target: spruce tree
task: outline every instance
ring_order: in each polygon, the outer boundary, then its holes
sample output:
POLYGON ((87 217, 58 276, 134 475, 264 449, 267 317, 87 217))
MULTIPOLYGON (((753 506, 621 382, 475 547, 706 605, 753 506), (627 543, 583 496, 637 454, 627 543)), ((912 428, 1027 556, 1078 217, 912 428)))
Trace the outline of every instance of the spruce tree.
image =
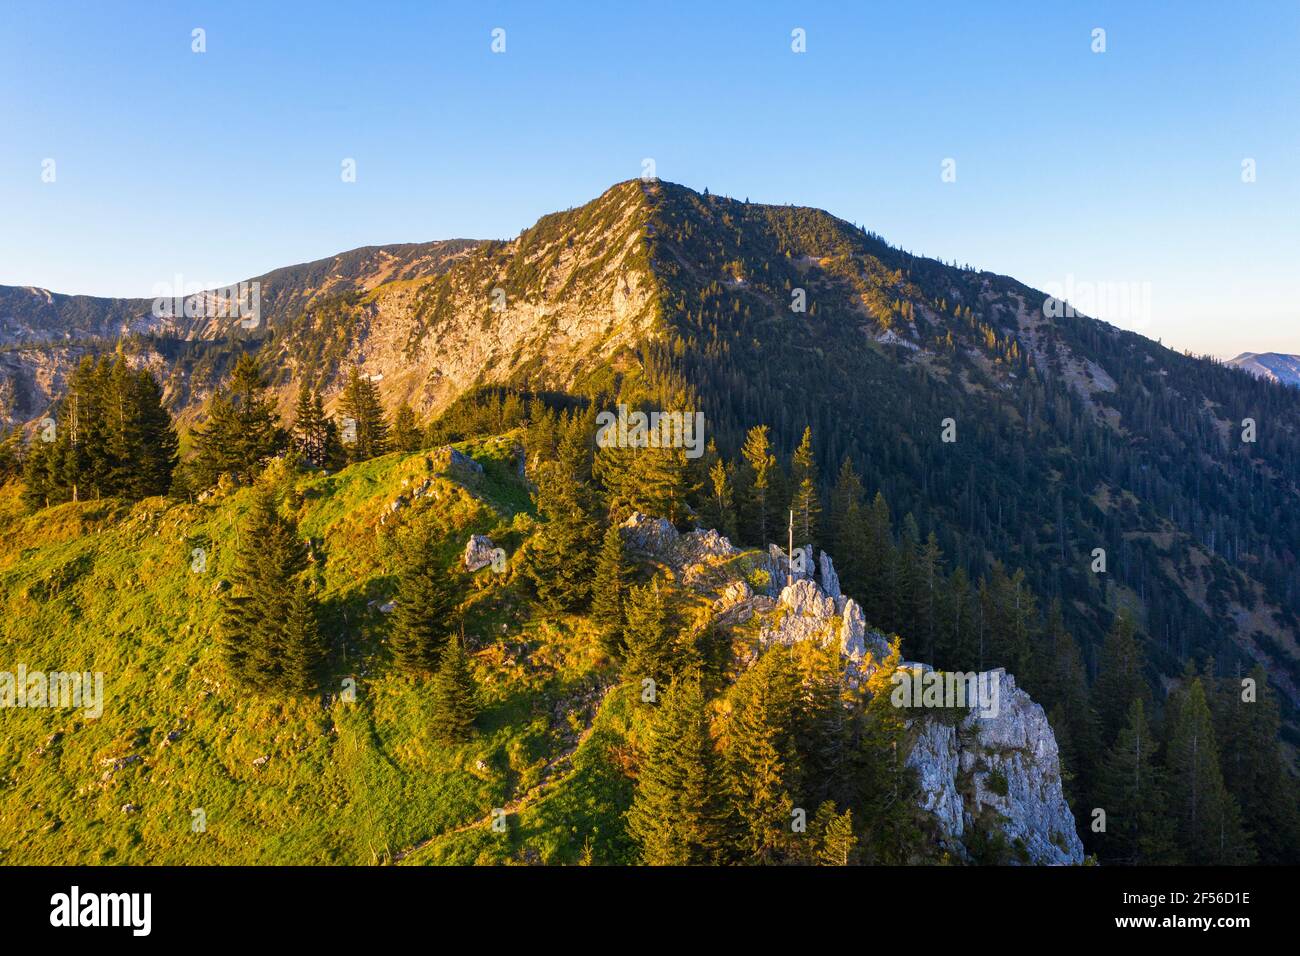
POLYGON ((650 678, 659 686, 665 685, 677 671, 698 662, 686 647, 668 607, 659 578, 647 584, 629 589, 625 606, 624 644, 625 644, 623 673, 636 682, 650 678))
POLYGON ((292 596, 284 623, 282 653, 281 685, 289 694, 304 695, 317 689, 325 656, 325 648, 317 618, 316 606, 310 586, 302 575, 293 584, 292 596))
POLYGON ((1256 664, 1249 674, 1249 684, 1238 677, 1224 677, 1215 706, 1216 739, 1220 742, 1222 770, 1226 787, 1240 805, 1245 825, 1255 833, 1261 864, 1294 865, 1300 850, 1300 803, 1296 798, 1296 782, 1285 766, 1278 741, 1280 715, 1275 693, 1269 685, 1267 674, 1262 665, 1256 664))
POLYGON ((742 448, 742 455, 746 465, 742 517, 742 534, 747 541, 764 549, 769 545, 768 536, 773 527, 770 521, 771 501, 769 494, 777 461, 771 451, 768 426, 763 425, 750 428, 742 448))
POLYGON ((405 452, 414 452, 419 450, 423 443, 423 431, 420 427, 414 412, 407 403, 403 402, 395 412, 392 431, 392 443, 395 450, 405 452))
POLYGON ((801 723, 799 677, 790 649, 778 645, 767 652, 733 686, 730 693, 730 714, 726 734, 724 766, 738 846, 748 863, 769 864, 782 862, 795 845, 791 826, 796 794, 801 790, 803 769, 799 759, 797 735, 801 723))
POLYGON ((841 464, 830 498, 830 506, 827 514, 826 549, 832 555, 838 566, 843 563, 843 555, 849 539, 855 535, 859 529, 849 532, 845 526, 848 513, 851 506, 856 505, 861 506, 863 499, 863 486, 850 458, 846 455, 841 464))
POLYGON ((896 563, 889 507, 882 492, 877 492, 870 509, 863 513, 865 543, 863 547, 861 585, 863 595, 861 603, 868 621, 886 631, 898 631, 896 612, 895 569, 896 563))
POLYGON ((295 581, 306 566, 306 552, 293 521, 278 514, 273 490, 265 485, 255 489, 249 513, 240 531, 230 589, 223 596, 220 632, 223 657, 233 677, 262 691, 283 688, 288 656, 286 628, 295 599, 295 581))
POLYGON ((1175 818, 1178 843, 1187 862, 1198 864, 1239 865, 1253 862, 1254 854, 1241 825, 1239 808, 1224 786, 1212 721, 1201 678, 1193 678, 1189 686, 1179 692, 1180 699, 1166 757, 1169 780, 1170 806, 1175 818))
POLYGON ((385 417, 377 386, 368 376, 363 378, 356 367, 352 367, 340 401, 339 409, 345 421, 344 440, 348 461, 352 463, 363 461, 386 454, 390 449, 389 426, 385 417))
POLYGON ((432 702, 430 729, 435 739, 448 743, 462 743, 471 735, 474 721, 478 713, 477 691, 461 635, 448 641, 441 655, 441 660, 430 687, 432 702))
POLYGON ((596 561, 598 521, 594 518, 595 502, 590 490, 591 455, 579 428, 571 426, 562 440, 553 460, 545 463, 538 477, 537 508, 542 521, 528 543, 523 564, 523 572, 543 605, 551 611, 577 610, 590 600, 596 561))
POLYGON ((847 808, 842 814, 837 812, 834 803, 827 801, 820 806, 814 820, 812 829, 817 835, 819 845, 815 863, 825 866, 849 866, 857 862, 859 842, 854 829, 852 810, 847 808))
POLYGON ((792 481, 794 492, 792 507, 794 514, 797 546, 816 543, 821 506, 816 484, 816 467, 813 454, 811 427, 806 427, 792 461, 792 481))
POLYGON ((624 609, 624 591, 627 585, 627 574, 625 552, 622 535, 617 525, 612 525, 606 530, 597 562, 590 617, 598 632, 601 645, 606 654, 612 657, 621 655, 623 649, 624 609))
POLYGON ((874 865, 892 865, 906 863, 920 839, 920 830, 916 818, 916 784, 914 771, 906 766, 906 726, 904 710, 894 704, 892 696, 896 686, 894 676, 900 663, 900 642, 894 638, 889 655, 869 677, 866 685, 867 701, 863 709, 860 751, 862 763, 860 804, 864 820, 869 821, 870 828, 863 851, 867 862, 874 865))
POLYGON ((1149 686, 1144 676, 1141 651, 1136 639, 1136 628, 1130 613, 1125 609, 1118 613, 1103 645, 1098 674, 1093 694, 1100 724, 1101 742, 1109 746, 1127 722, 1129 709, 1134 699, 1142 699, 1146 705, 1150 700, 1149 686))
POLYGON ((191 470, 199 486, 206 487, 214 486, 223 474, 230 474, 237 482, 251 483, 261 470, 264 461, 286 448, 288 436, 279 426, 272 402, 265 394, 267 386, 261 377, 256 361, 248 354, 242 354, 236 363, 228 388, 217 390, 210 402, 206 421, 193 431, 195 455, 191 470))
POLYGON ((640 847, 642 862, 651 865, 705 865, 721 862, 726 849, 725 808, 722 802, 723 784, 719 763, 710 734, 706 702, 699 673, 693 669, 673 680, 662 694, 650 720, 641 752, 635 795, 627 816, 629 833, 640 847))
POLYGON ((1102 767, 1096 790, 1096 804, 1106 812, 1106 830, 1096 836, 1103 860, 1116 863, 1149 865, 1175 863, 1173 820, 1169 816, 1162 771, 1155 758, 1156 740, 1148 724, 1142 700, 1138 698, 1131 703, 1127 725, 1121 730, 1102 767))
POLYGON ((452 576, 441 567, 431 549, 422 541, 417 541, 413 546, 400 577, 392 615, 390 645, 397 667, 409 673, 419 674, 435 670, 456 625, 458 590, 452 576))

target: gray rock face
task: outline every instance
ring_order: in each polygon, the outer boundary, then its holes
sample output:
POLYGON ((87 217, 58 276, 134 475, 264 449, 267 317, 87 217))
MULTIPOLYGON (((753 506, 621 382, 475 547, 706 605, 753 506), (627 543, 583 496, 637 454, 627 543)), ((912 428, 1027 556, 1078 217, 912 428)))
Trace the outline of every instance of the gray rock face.
MULTIPOLYGON (((974 709, 957 724, 923 714, 910 721, 913 742, 906 761, 919 774, 921 808, 932 814, 940 843, 960 857, 968 857, 966 846, 976 833, 999 832, 1013 861, 1041 864, 1077 864, 1083 861, 1083 849, 1061 789, 1059 757, 1055 738, 1043 711, 1004 671, 989 673, 998 683, 998 708, 986 718, 974 709)), ((856 687, 891 653, 886 636, 869 628, 862 609, 853 598, 843 594, 830 556, 822 552, 814 568, 811 547, 804 551, 807 573, 795 572, 793 583, 785 583, 792 566, 785 552, 774 544, 748 567, 769 572, 768 594, 756 594, 728 561, 742 552, 715 531, 699 530, 680 535, 669 521, 635 514, 620 527, 629 551, 659 560, 682 573, 685 584, 713 597, 714 613, 732 623, 760 619, 760 648, 814 640, 821 646, 837 646, 847 662, 849 682, 856 687)), ((903 662, 918 677, 934 670, 927 663, 903 662)), ((741 662, 752 663, 752 650, 741 662)))
POLYGON ((764 647, 779 643, 788 645, 812 639, 823 645, 838 638, 839 622, 835 614, 834 601, 821 592, 812 580, 805 578, 786 586, 780 593, 774 622, 762 631, 760 640, 764 647))
POLYGON ((819 557, 819 582, 824 592, 833 599, 841 597, 840 583, 830 556, 823 550, 819 557))
POLYGON ((495 550, 495 545, 489 537, 482 535, 474 534, 467 543, 463 560, 467 570, 473 572, 491 564, 495 550))
POLYGON ((635 513, 620 525, 620 531, 627 549, 636 553, 661 560, 670 561, 675 557, 674 553, 680 537, 674 526, 665 518, 652 518, 639 513, 635 513))
POLYGON ((1013 676, 1000 669, 987 675, 999 682, 997 714, 986 717, 973 710, 955 727, 925 716, 912 724, 918 735, 906 762, 917 770, 924 794, 922 807, 934 814, 943 838, 958 845, 975 828, 1001 832, 1014 857, 1033 864, 1065 865, 1082 863, 1085 854, 1061 786, 1059 755, 1055 738, 1042 707, 1016 686, 1013 676), (958 821, 954 794, 961 810, 958 821))
POLYGON ((916 769, 921 793, 921 808, 935 815, 940 832, 948 843, 955 848, 961 848, 965 817, 963 801, 957 787, 959 764, 956 727, 936 720, 921 720, 919 724, 919 732, 906 764, 916 769))

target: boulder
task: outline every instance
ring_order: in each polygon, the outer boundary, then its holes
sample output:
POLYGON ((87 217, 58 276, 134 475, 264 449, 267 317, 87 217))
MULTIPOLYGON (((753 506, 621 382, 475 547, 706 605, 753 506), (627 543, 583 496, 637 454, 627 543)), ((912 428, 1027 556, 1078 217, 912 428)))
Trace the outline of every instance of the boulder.
POLYGON ((485 535, 473 534, 467 543, 463 560, 467 570, 473 572, 491 564, 496 549, 493 541, 485 535))

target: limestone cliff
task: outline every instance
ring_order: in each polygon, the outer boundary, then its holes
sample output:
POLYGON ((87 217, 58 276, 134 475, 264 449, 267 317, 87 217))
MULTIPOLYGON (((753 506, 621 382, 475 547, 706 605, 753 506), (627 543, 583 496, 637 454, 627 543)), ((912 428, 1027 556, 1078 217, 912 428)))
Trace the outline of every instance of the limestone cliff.
MULTIPOLYGON (((1000 669, 977 676, 989 686, 996 685, 995 706, 981 709, 909 709, 909 765, 917 771, 921 807, 931 815, 936 842, 960 859, 1033 864, 1080 864, 1084 858, 1083 847, 1063 793, 1057 742, 1042 707, 1017 686, 1013 676, 1000 669)), ((865 677, 889 652, 887 637, 869 628, 857 601, 841 592, 831 557, 823 551, 814 565, 810 547, 793 565, 776 545, 767 552, 743 552, 714 530, 697 530, 682 535, 666 520, 634 515, 621 527, 627 548, 634 554, 664 564, 685 585, 714 598, 713 609, 721 622, 758 622, 760 647, 812 640, 838 646, 854 679, 865 677)), ((917 673, 931 671, 927 665, 908 662, 902 666, 917 673)))

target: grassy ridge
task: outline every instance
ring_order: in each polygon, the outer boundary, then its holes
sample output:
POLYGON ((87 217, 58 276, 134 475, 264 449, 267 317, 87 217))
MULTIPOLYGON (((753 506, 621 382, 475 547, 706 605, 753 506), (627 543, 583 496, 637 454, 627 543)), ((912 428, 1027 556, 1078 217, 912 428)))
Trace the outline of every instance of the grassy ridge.
POLYGON ((461 447, 485 466, 482 477, 445 474, 435 454, 389 455, 329 476, 296 476, 277 469, 285 506, 314 545, 323 621, 336 642, 324 695, 282 701, 253 695, 228 682, 215 641, 219 594, 251 495, 242 489, 201 504, 82 502, 26 516, 12 486, 0 491, 0 670, 88 670, 104 672, 103 716, 93 720, 75 709, 0 709, 0 863, 306 863, 578 861, 586 846, 595 861, 624 859, 629 851, 620 816, 630 797, 629 782, 613 762, 631 718, 579 618, 537 618, 510 575, 482 571, 467 583, 466 622, 484 705, 475 740, 451 749, 433 743, 426 732, 430 703, 425 682, 394 673, 385 646, 386 622, 378 605, 392 598, 405 535, 427 535, 449 567, 457 562, 470 533, 487 533, 510 552, 529 524, 527 492, 510 465, 511 437, 461 447), (429 493, 390 513, 390 503, 429 480, 429 493), (490 828, 492 810, 508 809, 506 833, 490 828), (355 703, 338 694, 346 676, 357 680, 355 703), (204 573, 190 569, 196 546, 208 555, 204 573), (205 832, 192 829, 197 809, 206 814, 205 832))

